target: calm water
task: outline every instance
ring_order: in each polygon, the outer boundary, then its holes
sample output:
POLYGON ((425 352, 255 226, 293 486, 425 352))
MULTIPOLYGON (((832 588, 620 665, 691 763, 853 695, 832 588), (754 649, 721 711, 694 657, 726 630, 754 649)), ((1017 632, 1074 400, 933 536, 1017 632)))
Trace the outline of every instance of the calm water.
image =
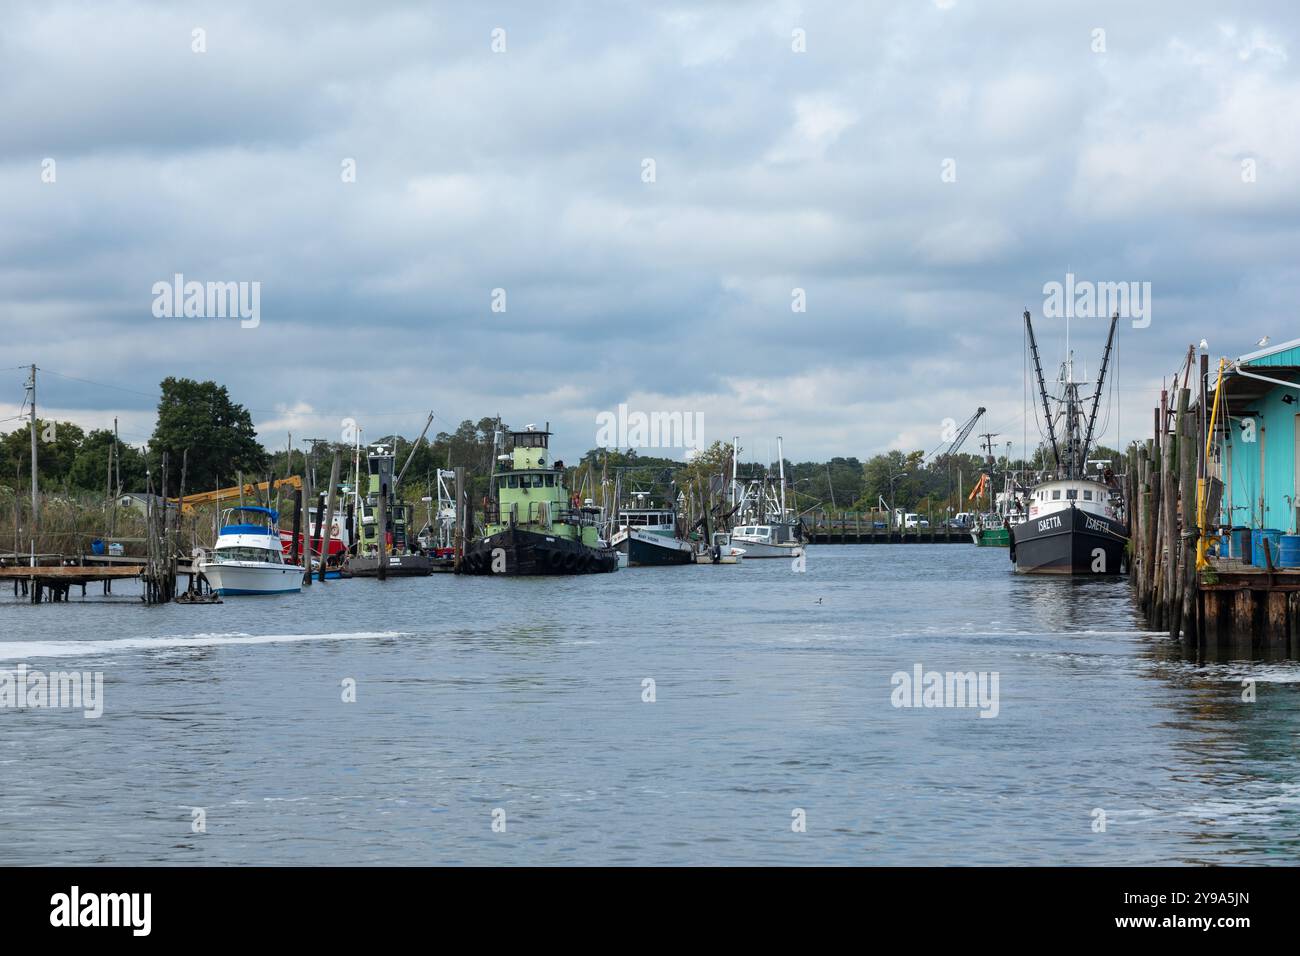
POLYGON ((1164 636, 1142 632, 1125 584, 1025 578, 1011 575, 1005 551, 956 546, 813 547, 803 575, 779 559, 732 566, 637 570, 553 581, 462 578, 329 582, 297 597, 229 600, 221 606, 146 608, 120 594, 37 608, 0 597, 0 668, 103 671, 106 713, 96 721, 70 710, 0 711, 0 861, 7 864, 692 863, 1058 864, 1295 862, 1300 844, 1300 666, 1284 663, 1185 663, 1164 636), (982 720, 973 709, 901 709, 891 706, 891 674, 924 669, 999 672, 999 715, 982 720), (1241 702, 1241 677, 1257 678, 1257 702, 1241 702), (207 832, 191 832, 192 807, 205 808, 207 832), (806 811, 807 832, 791 832, 793 809, 806 811), (1092 833, 1094 808, 1106 811, 1106 833, 1092 833), (356 679, 356 703, 342 702, 344 679, 356 679), (655 680, 655 702, 642 702, 644 678, 655 680), (492 832, 495 809, 505 810, 506 833, 492 832))

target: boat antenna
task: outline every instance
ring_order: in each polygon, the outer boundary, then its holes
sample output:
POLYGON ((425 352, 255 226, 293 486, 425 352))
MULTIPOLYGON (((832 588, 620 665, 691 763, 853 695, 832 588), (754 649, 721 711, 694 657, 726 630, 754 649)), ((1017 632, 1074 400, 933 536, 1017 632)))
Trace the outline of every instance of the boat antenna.
POLYGON ((1048 436, 1052 449, 1054 465, 1058 471, 1060 467, 1060 454, 1055 431, 1055 427, 1051 412, 1040 359, 1040 354, 1032 326, 1030 312, 1026 309, 1023 315, 1030 348, 1034 363, 1036 378, 1043 407, 1048 436))
POLYGON ((1119 316, 1116 310, 1111 320, 1108 336, 1101 364, 1082 450, 1082 456, 1086 459, 1092 440, 1108 364, 1112 349, 1115 332, 1119 316))

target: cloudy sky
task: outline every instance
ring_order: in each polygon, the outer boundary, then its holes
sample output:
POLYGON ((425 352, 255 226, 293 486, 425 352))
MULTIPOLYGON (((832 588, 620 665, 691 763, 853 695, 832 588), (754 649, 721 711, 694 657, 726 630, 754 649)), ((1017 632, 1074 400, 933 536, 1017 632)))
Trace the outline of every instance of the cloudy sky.
MULTIPOLYGON (((41 366, 41 413, 99 427, 120 417, 124 438, 146 440, 162 376, 216 378, 251 410, 265 444, 338 435, 342 418, 356 418, 368 434, 417 433, 429 408, 438 427, 499 413, 512 424, 550 420, 565 455, 594 446, 597 414, 625 402, 634 410, 702 413, 706 440, 736 435, 760 459, 780 434, 793 460, 939 445, 944 418, 961 421, 984 404, 986 427, 1021 445, 1025 425, 1021 311, 1032 309, 1048 365, 1062 358, 1066 324, 1044 315, 1043 284, 1064 279, 1152 283, 1150 325, 1121 322, 1118 396, 1106 443, 1147 432, 1153 393, 1189 344, 1207 338, 1214 356, 1300 336, 1300 90, 1297 10, 1292 3, 1117 2, 651 3, 59 2, 10 0, 0 18, 0 420, 14 428, 28 362, 41 366), (180 273, 189 281, 260 282, 260 324, 247 329, 231 318, 155 317, 153 285, 180 273)), ((1090 374, 1102 349, 1104 321, 1075 319, 1070 336, 1090 374)))

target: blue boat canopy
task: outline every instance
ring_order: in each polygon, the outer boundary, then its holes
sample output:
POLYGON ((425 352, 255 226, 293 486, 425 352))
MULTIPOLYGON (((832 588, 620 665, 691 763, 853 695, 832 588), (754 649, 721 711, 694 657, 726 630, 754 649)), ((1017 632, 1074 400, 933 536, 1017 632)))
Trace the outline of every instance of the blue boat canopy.
POLYGON ((273 522, 278 522, 279 515, 277 510, 260 506, 239 506, 227 509, 232 512, 246 512, 257 513, 267 515, 273 522))

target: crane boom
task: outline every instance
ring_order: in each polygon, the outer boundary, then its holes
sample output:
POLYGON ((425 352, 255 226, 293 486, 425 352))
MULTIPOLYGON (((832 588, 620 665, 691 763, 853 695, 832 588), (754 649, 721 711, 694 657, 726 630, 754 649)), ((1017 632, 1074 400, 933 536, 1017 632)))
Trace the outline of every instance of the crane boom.
POLYGON ((194 506, 224 500, 231 500, 239 497, 241 493, 250 497, 258 492, 283 486, 287 486, 301 490, 302 482, 300 476, 290 475, 283 478, 268 482, 252 483, 188 495, 178 499, 172 499, 180 505, 183 513, 191 513, 194 506))
POLYGON ((399 486, 403 478, 413 459, 416 450, 421 442, 424 438, 434 418, 434 413, 431 411, 428 416, 425 426, 408 453, 408 457, 393 484, 393 492, 399 486))
POLYGON ((948 448, 946 452, 948 456, 954 455, 964 444, 966 440, 979 420, 986 411, 985 407, 979 407, 975 413, 966 422, 957 436, 948 448))

